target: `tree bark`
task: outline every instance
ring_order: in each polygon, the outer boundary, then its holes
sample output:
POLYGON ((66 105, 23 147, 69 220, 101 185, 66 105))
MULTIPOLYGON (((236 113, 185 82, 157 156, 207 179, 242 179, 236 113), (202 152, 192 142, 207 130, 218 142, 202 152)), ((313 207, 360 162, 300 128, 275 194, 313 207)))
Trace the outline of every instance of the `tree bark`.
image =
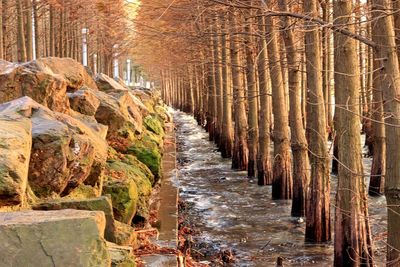
POLYGON ((245 30, 246 34, 247 33, 245 38, 246 58, 246 71, 247 85, 248 107, 248 122, 249 126, 248 131, 248 142, 249 156, 247 172, 249 177, 256 177, 256 165, 258 146, 258 96, 256 79, 255 66, 255 58, 254 41, 251 35, 253 34, 253 30, 251 17, 253 15, 250 9, 246 15, 245 30))
MULTIPOLYGON (((285 97, 285 91, 282 74, 278 46, 278 37, 276 33, 274 18, 268 16, 266 19, 266 28, 267 44, 269 60, 269 65, 271 76, 272 92, 273 102, 272 100, 274 119, 274 130, 273 134, 274 150, 273 178, 272 189, 272 199, 292 199, 292 182, 291 162, 290 147, 289 124, 288 112, 285 97)), ((271 6, 272 0, 266 1, 267 6, 271 6)))
MULTIPOLYGON (((286 50, 289 72, 288 76, 289 82, 289 90, 290 110, 289 119, 291 131, 291 144, 293 159, 293 197, 291 215, 293 216, 300 217, 305 216, 307 194, 310 178, 310 166, 308 154, 308 146, 302 121, 301 100, 301 63, 299 49, 296 45, 293 30, 289 27, 292 23, 291 18, 283 18, 281 21, 282 26, 285 30, 282 33, 286 50)), ((282 11, 288 11, 288 0, 279 0, 279 6, 282 11)))
MULTIPOLYGON (((384 192, 384 181, 386 164, 386 160, 385 153, 386 155, 385 130, 383 112, 382 94, 384 89, 382 86, 381 80, 383 79, 379 71, 374 71, 373 86, 372 90, 373 96, 373 105, 371 117, 372 117, 372 130, 373 134, 372 137, 373 157, 372 161, 370 181, 369 186, 369 195, 374 196, 381 196, 384 192)), ((379 64, 376 60, 374 63, 374 69, 379 69, 379 64)))
POLYGON ((21 62, 26 62, 27 58, 26 52, 25 41, 25 37, 23 19, 22 0, 16 0, 17 8, 17 43, 18 57, 18 61, 21 62))
MULTIPOLYGON (((232 159, 232 168, 239 170, 247 170, 248 160, 247 133, 247 129, 248 125, 246 116, 245 101, 245 91, 243 75, 240 65, 240 45, 237 37, 234 33, 230 38, 231 55, 232 65, 233 98, 234 102, 234 118, 235 122, 234 133, 234 143, 232 159)), ((233 11, 230 17, 230 24, 234 32, 237 32, 237 23, 236 18, 238 15, 238 11, 233 11)))
MULTIPOLYGON (((307 126, 310 130, 309 146, 310 150, 311 178, 310 194, 307 206, 306 233, 306 240, 312 242, 322 242, 329 241, 331 237, 330 200, 330 188, 329 165, 327 147, 325 112, 322 82, 321 54, 319 30, 313 22, 306 21, 305 44, 307 79, 307 85, 309 92, 308 102, 310 112, 307 115, 307 126)), ((315 0, 303 1, 305 15, 318 16, 317 1, 315 0)))
POLYGON ((400 159, 400 150, 398 147, 398 140, 400 140, 400 128, 397 126, 400 125, 400 104, 397 100, 400 93, 400 78, 399 63, 396 48, 394 27, 392 17, 386 13, 391 8, 388 0, 372 0, 372 16, 374 23, 372 23, 372 33, 373 39, 378 45, 376 48, 376 54, 380 64, 379 72, 381 72, 383 93, 383 107, 385 114, 389 114, 385 118, 386 144, 386 167, 385 194, 387 202, 388 212, 387 262, 387 266, 400 266, 400 239, 397 234, 400 233, 400 222, 399 218, 400 210, 400 169, 399 165, 400 159))
POLYGON ((260 50, 258 60, 258 72, 259 86, 260 102, 259 125, 259 148, 257 158, 257 169, 258 185, 271 185, 273 180, 272 169, 272 164, 270 154, 271 135, 270 130, 271 125, 270 116, 272 112, 271 107, 270 77, 268 67, 268 62, 267 45, 265 35, 265 18, 258 13, 258 26, 262 36, 259 39, 259 48, 260 50))
POLYGON ((24 3, 24 15, 26 23, 25 26, 25 36, 26 45, 25 43, 27 61, 31 61, 33 58, 33 43, 32 24, 32 7, 31 0, 25 0, 24 3))
MULTIPOLYGON (((334 266, 374 266, 372 247, 371 232, 369 222, 367 200, 364 181, 361 149, 360 128, 360 97, 360 72, 357 54, 357 45, 355 41, 344 35, 335 33, 335 91, 337 122, 335 126, 337 132, 340 163, 338 173, 338 184, 336 196, 335 221, 334 266)), ((354 20, 352 16, 353 5, 352 1, 334 0, 334 23, 341 25, 354 33, 354 20)))
POLYGON ((229 52, 227 48, 228 44, 227 38, 228 34, 225 32, 227 27, 225 17, 223 16, 221 21, 222 29, 221 43, 222 53, 222 62, 223 97, 223 116, 222 123, 221 142, 221 146, 220 146, 222 157, 227 158, 232 157, 233 139, 232 111, 232 96, 230 90, 230 75, 229 71, 228 62, 230 60, 230 56, 229 52))

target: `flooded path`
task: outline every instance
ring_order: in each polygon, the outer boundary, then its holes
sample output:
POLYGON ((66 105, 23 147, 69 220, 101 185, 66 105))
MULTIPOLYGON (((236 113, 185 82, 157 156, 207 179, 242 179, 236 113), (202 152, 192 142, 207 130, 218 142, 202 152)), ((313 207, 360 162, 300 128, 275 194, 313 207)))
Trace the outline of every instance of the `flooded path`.
MULTIPOLYGON (((304 240, 305 223, 303 219, 290 217, 291 202, 271 200, 271 186, 262 187, 258 186, 256 180, 248 179, 245 172, 238 172, 231 170, 231 161, 227 159, 222 159, 215 145, 208 141, 208 135, 196 122, 192 117, 180 112, 175 112, 175 121, 177 129, 177 154, 179 174, 180 199, 189 204, 188 220, 194 223, 200 233, 197 239, 211 247, 217 246, 221 249, 233 249, 236 259, 234 266, 274 266, 277 257, 282 257, 286 266, 332 266, 333 258, 333 248, 332 243, 322 245, 306 244, 304 240)), ((370 215, 372 219, 372 227, 374 234, 375 244, 378 248, 377 259, 378 266, 382 266, 384 254, 384 233, 386 226, 386 216, 385 199, 381 197, 370 199, 370 215)), ((203 254, 207 254, 210 247, 197 247, 198 251, 203 254)), ((370 159, 365 159, 366 167, 364 172, 369 173, 368 166, 370 159)), ((337 187, 332 183, 332 190, 337 187)), ((332 204, 335 196, 332 194, 332 204)), ((334 184, 336 178, 332 178, 334 184)), ((332 208, 332 218, 334 217, 332 208)))

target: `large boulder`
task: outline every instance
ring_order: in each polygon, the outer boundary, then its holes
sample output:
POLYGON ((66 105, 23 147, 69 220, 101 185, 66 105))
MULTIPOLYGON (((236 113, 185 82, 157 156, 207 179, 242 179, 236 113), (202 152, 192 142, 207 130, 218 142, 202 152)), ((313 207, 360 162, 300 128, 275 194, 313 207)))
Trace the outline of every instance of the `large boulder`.
POLYGON ((133 248, 129 246, 121 246, 111 243, 108 242, 107 245, 108 251, 110 255, 111 259, 111 267, 136 267, 135 258, 133 254, 133 248))
POLYGON ((126 153, 133 155, 140 161, 146 165, 150 169, 154 176, 155 182, 159 180, 161 176, 161 161, 162 157, 161 153, 161 149, 158 143, 153 139, 151 135, 146 134, 142 136, 142 138, 134 143, 127 149, 126 153))
MULTIPOLYGON (((128 214, 133 215, 142 218, 147 219, 149 215, 149 201, 152 189, 152 185, 150 180, 142 170, 142 165, 131 164, 134 162, 127 160, 121 161, 115 160, 117 161, 109 161, 107 165, 106 172, 107 177, 112 181, 113 187, 115 189, 117 184, 118 188, 123 185, 129 185, 133 182, 135 184, 137 191, 137 198, 136 205, 133 210, 130 206, 129 211, 132 211, 128 214)), ((130 220, 119 220, 125 223, 130 224, 132 217, 130 220)), ((103 194, 106 193, 111 193, 106 190, 103 190, 103 194)), ((116 206, 115 202, 113 198, 114 209, 116 206)), ((125 199, 125 197, 121 197, 120 199, 125 199)), ((109 185, 106 186, 107 182, 104 187, 108 187, 109 185)), ((116 195, 115 197, 117 200, 118 198, 116 195)), ((127 208, 127 205, 123 206, 127 208)), ((116 212, 113 213, 116 215, 116 212)))
POLYGON ((107 74, 99 73, 101 74, 97 74, 95 78, 96 83, 99 89, 100 90, 105 92, 108 93, 115 91, 125 91, 129 90, 126 86, 118 82, 112 78, 106 75, 107 74))
POLYGON ((136 104, 132 101, 130 93, 126 91, 119 94, 110 95, 100 91, 96 91, 95 94, 100 101, 100 105, 97 110, 94 118, 100 123, 108 126, 107 140, 109 141, 109 144, 119 151, 122 152, 134 141, 139 137, 143 130, 142 120, 143 120, 141 113, 136 104))
POLYGON ((115 235, 116 239, 115 243, 122 246, 129 246, 134 248, 134 249, 138 247, 138 243, 137 234, 134 228, 131 226, 127 224, 122 223, 116 220, 115 223, 116 228, 115 235))
POLYGON ((70 103, 71 108, 76 111, 82 114, 90 116, 94 116, 96 114, 97 110, 100 105, 100 101, 92 91, 86 87, 88 89, 81 89, 73 93, 68 93, 68 96, 70 103))
POLYGON ((67 81, 61 76, 45 70, 41 70, 37 68, 28 68, 22 65, 2 61, 0 65, 0 84, 2 85, 0 88, 0 103, 11 101, 24 96, 28 96, 30 97, 39 103, 55 111, 62 112, 68 112, 69 108, 69 102, 66 95, 67 89, 67 81))
POLYGON ((46 58, 41 58, 34 61, 29 62, 25 64, 26 67, 33 70, 43 71, 54 74, 62 76, 67 82, 67 88, 68 92, 72 92, 78 90, 84 85, 89 87, 93 89, 93 90, 97 90, 97 86, 95 81, 82 64, 71 58, 64 58, 48 57, 46 58))
POLYGON ((119 96, 128 94, 129 95, 129 99, 128 99, 131 105, 135 105, 139 109, 143 116, 147 116, 149 114, 149 110, 147 108, 138 97, 136 97, 128 87, 121 81, 117 81, 110 77, 106 75, 101 73, 96 76, 96 83, 99 89, 104 92, 117 98, 119 98, 119 96))
POLYGON ((18 115, 30 119, 32 123, 32 149, 29 168, 29 183, 33 191, 39 196, 45 197, 54 194, 59 194, 66 195, 68 192, 81 184, 89 178, 94 184, 97 178, 97 186, 101 187, 103 169, 107 155, 107 142, 96 133, 93 128, 89 127, 80 121, 65 114, 54 112, 27 97, 24 97, 19 99, 6 103, 0 105, 0 117, 9 115, 14 116, 18 115))
POLYGON ((24 202, 27 185, 28 177, 29 162, 31 151, 32 141, 31 130, 32 126, 29 119, 18 117, 9 116, 7 117, 0 117, 0 197, 0 206, 12 206, 21 204, 24 202))
MULTIPOLYGON (((129 224, 131 223, 133 218, 136 213, 137 209, 138 197, 138 190, 136 185, 133 180, 121 179, 122 180, 110 178, 104 183, 103 190, 103 195, 111 195, 113 206, 113 212, 116 219, 117 220, 124 223, 129 224)), ((116 172, 115 175, 119 175, 116 172)))
POLYGON ((115 232, 117 231, 115 226, 111 199, 105 196, 101 197, 81 200, 65 199, 55 200, 48 202, 43 202, 32 206, 32 210, 53 210, 72 209, 83 210, 96 211, 100 211, 104 212, 106 221, 105 234, 105 239, 111 242, 116 242, 115 232))
POLYGON ((1 266, 37 266, 44 267, 65 266, 88 267, 108 267, 112 264, 103 236, 106 220, 103 212, 99 212, 75 210, 60 210, 58 211, 32 211, 9 213, 0 213, 0 252, 1 266))
POLYGON ((2 85, 0 89, 0 103, 7 102, 27 95, 36 101, 52 110, 65 113, 69 113, 69 101, 66 93, 76 91, 85 85, 95 90, 98 90, 95 81, 81 64, 74 60, 69 58, 43 58, 22 64, 16 64, 3 61, 0 62, 0 84, 2 85))

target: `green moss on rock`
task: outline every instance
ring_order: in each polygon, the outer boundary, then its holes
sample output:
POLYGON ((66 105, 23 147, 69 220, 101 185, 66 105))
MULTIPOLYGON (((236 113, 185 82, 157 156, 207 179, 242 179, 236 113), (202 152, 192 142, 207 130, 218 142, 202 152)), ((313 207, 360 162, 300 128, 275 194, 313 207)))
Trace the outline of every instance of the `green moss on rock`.
POLYGON ((112 200, 113 205, 113 209, 114 215, 117 220, 127 224, 130 224, 137 210, 137 205, 139 197, 138 194, 138 189, 135 182, 133 180, 127 179, 123 180, 109 179, 103 186, 103 195, 110 195, 112 200))
POLYGON ((143 121, 146 128, 147 129, 158 135, 164 135, 164 131, 163 127, 164 127, 162 118, 161 118, 156 114, 152 114, 147 116, 146 116, 143 121))
POLYGON ((144 175, 143 178, 143 179, 148 178, 152 185, 155 181, 155 179, 153 174, 149 168, 143 163, 136 158, 135 156, 131 155, 127 154, 129 155, 124 155, 122 162, 123 162, 129 165, 133 168, 140 170, 140 174, 138 171, 137 174, 140 175, 144 175))
POLYGON ((136 144, 130 147, 127 151, 127 153, 136 156, 138 160, 145 164, 151 171, 154 175, 156 182, 161 176, 161 154, 159 148, 155 144, 151 146, 150 147, 147 143, 147 146, 145 145, 141 142, 137 142, 136 144))
POLYGON ((141 216, 139 217, 147 218, 149 214, 148 204, 152 189, 152 184, 147 176, 142 171, 139 165, 131 165, 132 161, 128 163, 120 161, 115 161, 108 164, 109 166, 109 170, 115 173, 119 174, 121 180, 129 180, 134 182, 137 187, 138 197, 136 215, 141 216))
POLYGON ((67 196, 63 197, 66 199, 84 199, 95 198, 97 197, 99 193, 97 189, 89 185, 87 185, 81 184, 70 192, 67 196))

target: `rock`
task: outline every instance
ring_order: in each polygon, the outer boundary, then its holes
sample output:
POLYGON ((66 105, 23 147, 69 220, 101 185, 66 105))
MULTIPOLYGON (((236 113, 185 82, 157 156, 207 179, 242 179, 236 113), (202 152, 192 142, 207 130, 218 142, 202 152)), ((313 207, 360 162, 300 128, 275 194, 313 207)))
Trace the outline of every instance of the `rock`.
POLYGON ((82 184, 70 191, 67 196, 63 197, 63 199, 72 199, 79 200, 93 198, 99 197, 101 195, 101 191, 98 189, 94 187, 89 185, 82 184))
POLYGON ((122 223, 116 220, 115 222, 116 230, 115 235, 116 239, 115 243, 122 246, 129 246, 135 249, 136 248, 138 247, 137 238, 137 234, 135 230, 132 226, 122 223))
POLYGON ((124 95, 129 94, 130 96, 130 100, 132 101, 133 105, 137 106, 144 116, 148 115, 149 111, 146 106, 142 103, 142 101, 133 94, 132 94, 130 89, 122 82, 119 82, 108 76, 104 74, 98 74, 96 77, 96 82, 100 90, 106 92, 106 93, 115 97, 118 98, 118 95, 124 95))
POLYGON ((149 115, 144 118, 144 124, 146 128, 147 129, 152 132, 156 134, 156 135, 163 136, 164 134, 163 121, 155 114, 151 114, 153 115, 149 115))
POLYGON ((24 96, 28 96, 43 105, 56 112, 68 113, 70 109, 68 98, 66 93, 76 91, 85 85, 93 90, 98 90, 95 82, 91 76, 81 64, 70 58, 43 58, 22 64, 17 64, 1 61, 0 66, 0 83, 2 86, 0 89, 0 103, 11 101, 24 96))
POLYGON ((96 83, 92 77, 83 65, 71 58, 46 57, 48 58, 41 58, 24 64, 25 67, 32 71, 41 71, 55 75, 59 75, 67 81, 67 91, 71 92, 75 91, 79 89, 84 85, 94 90, 98 90, 96 83))
POLYGON ((151 170, 155 178, 156 183, 161 176, 161 156, 160 149, 156 143, 144 137, 136 142, 128 148, 127 153, 135 156, 151 170))
POLYGON ((147 178, 153 185, 155 181, 155 180, 154 176, 150 169, 143 163, 136 158, 135 156, 127 154, 124 154, 121 160, 122 162, 127 164, 131 166, 130 167, 135 169, 135 174, 140 176, 142 179, 146 179, 147 178))
POLYGON ((27 186, 29 165, 29 161, 31 152, 32 140, 32 126, 30 120, 25 118, 8 116, 10 117, 0 117, 0 200, 0 206, 10 206, 22 204, 25 199, 25 194, 27 186))
POLYGON ((124 223, 129 224, 131 223, 134 216, 136 214, 138 198, 138 190, 136 185, 134 181, 129 179, 119 180, 109 178, 103 185, 103 195, 110 195, 112 200, 113 206, 113 212, 116 219, 117 220, 124 223))
MULTIPOLYGON (((151 193, 152 189, 152 185, 148 177, 141 170, 140 166, 136 165, 132 165, 128 163, 121 161, 111 161, 113 162, 108 162, 108 166, 106 172, 108 176, 118 180, 127 182, 131 181, 135 183, 137 189, 138 197, 136 205, 137 208, 133 214, 134 215, 147 219, 149 215, 149 200, 151 193)), ((125 223, 130 224, 131 220, 125 221, 119 220, 125 223)), ((115 206, 115 202, 113 198, 114 207, 115 206)), ((105 192, 103 189, 103 195, 105 192)))
POLYGON ((68 93, 68 97, 70 101, 70 105, 72 109, 82 114, 88 115, 89 116, 93 116, 95 115, 97 110, 100 105, 100 101, 91 90, 86 90, 82 89, 72 93, 68 93))
POLYGON ((48 68, 43 68, 32 63, 32 65, 23 65, 8 63, 3 61, 0 65, 0 84, 2 85, 0 89, 0 103, 2 103, 14 100, 24 96, 28 96, 43 105, 55 111, 62 112, 68 112, 69 108, 69 102, 66 94, 67 88, 67 82, 62 76, 53 74, 48 68))
POLYGON ((108 251, 111 257, 112 262, 111 266, 114 267, 136 267, 135 258, 132 252, 132 248, 128 246, 119 246, 115 244, 109 243, 107 243, 107 245, 108 251))
POLYGON ((72 209, 81 210, 96 211, 100 211, 104 212, 106 221, 105 234, 105 239, 111 242, 116 242, 115 234, 116 228, 114 222, 113 210, 111 200, 109 197, 103 196, 102 197, 80 200, 68 200, 64 199, 58 200, 54 200, 50 202, 43 202, 32 206, 32 210, 55 210, 72 209))
POLYGON ((32 123, 32 139, 33 137, 32 149, 29 167, 29 183, 32 189, 38 196, 45 197, 54 194, 59 194, 66 195, 72 190, 81 184, 90 177, 93 186, 93 181, 97 181, 97 186, 101 189, 103 167, 107 156, 107 145, 106 140, 102 139, 94 130, 80 121, 65 114, 54 112, 27 97, 25 97, 0 105, 0 118, 6 116, 21 116, 29 119, 32 123))
POLYGON ((105 217, 103 212, 99 212, 72 210, 61 210, 57 211, 32 211, 9 213, 0 213, 0 257, 2 266, 13 266, 17 267, 30 266, 50 267, 59 266, 94 267, 109 267, 111 263, 110 255, 107 250, 106 243, 103 238, 103 234, 105 226, 105 217))
POLYGON ((173 121, 172 115, 168 112, 168 108, 166 106, 162 105, 156 105, 155 108, 155 112, 162 118, 165 123, 168 123, 173 121))
POLYGON ((100 101, 100 105, 96 112, 95 117, 98 122, 108 126, 109 130, 107 135, 107 139, 111 145, 120 152, 124 150, 124 143, 130 144, 134 140, 142 133, 142 116, 138 108, 131 99, 131 95, 127 90, 118 94, 110 95, 99 91, 94 93, 100 101))
POLYGON ((106 75, 107 74, 99 73, 101 74, 97 74, 95 80, 99 90, 103 91, 107 93, 118 90, 122 91, 126 91, 129 90, 128 88, 116 81, 112 78, 106 75))

